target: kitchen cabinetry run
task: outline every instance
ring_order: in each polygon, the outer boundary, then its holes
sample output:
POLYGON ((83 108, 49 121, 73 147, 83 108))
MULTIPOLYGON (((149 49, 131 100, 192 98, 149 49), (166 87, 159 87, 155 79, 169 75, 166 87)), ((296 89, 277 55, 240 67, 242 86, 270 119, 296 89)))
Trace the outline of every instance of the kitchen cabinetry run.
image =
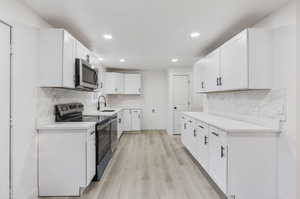
POLYGON ((268 129, 254 125, 239 122, 206 114, 199 114, 201 117, 193 117, 188 114, 182 114, 181 121, 182 130, 181 139, 183 144, 209 175, 213 181, 217 184, 221 191, 231 199, 251 199, 255 198, 266 199, 272 199, 277 198, 277 171, 276 167, 277 153, 277 145, 278 131, 273 129, 268 129), (232 130, 224 130, 215 126, 217 120, 224 125, 232 130), (236 131, 234 127, 236 125, 236 131))
POLYGON ((56 128, 52 129, 38 129, 38 180, 39 196, 80 196, 81 192, 88 186, 95 175, 96 171, 96 151, 95 128, 93 125, 90 129, 60 129, 56 128))
POLYGON ((106 72, 106 76, 104 84, 105 84, 105 90, 106 94, 123 94, 140 95, 142 91, 141 90, 141 74, 134 74, 122 73, 110 72, 106 72))
POLYGON ((123 130, 126 131, 140 131, 141 129, 141 123, 142 111, 139 109, 124 109, 123 112, 123 130))
POLYGON ((246 29, 225 43, 210 54, 197 62, 194 66, 195 79, 197 92, 210 92, 225 91, 240 90, 263 89, 270 89, 272 81, 271 76, 271 62, 272 58, 271 37, 269 30, 259 29, 246 29))

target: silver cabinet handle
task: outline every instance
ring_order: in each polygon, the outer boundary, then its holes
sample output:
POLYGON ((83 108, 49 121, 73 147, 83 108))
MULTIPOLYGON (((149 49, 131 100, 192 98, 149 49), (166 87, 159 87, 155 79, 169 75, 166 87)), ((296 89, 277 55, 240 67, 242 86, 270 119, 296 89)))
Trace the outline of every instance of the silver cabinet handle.
POLYGON ((218 137, 220 135, 216 133, 214 133, 216 132, 211 132, 212 134, 218 137))
POLYGON ((221 146, 221 157, 222 159, 225 155, 225 147, 223 146, 221 146))
POLYGON ((207 139, 209 138, 206 136, 204 138, 204 144, 207 145, 208 143, 207 139))
POLYGON ((96 134, 95 133, 95 131, 91 132, 90 131, 90 135, 96 134))

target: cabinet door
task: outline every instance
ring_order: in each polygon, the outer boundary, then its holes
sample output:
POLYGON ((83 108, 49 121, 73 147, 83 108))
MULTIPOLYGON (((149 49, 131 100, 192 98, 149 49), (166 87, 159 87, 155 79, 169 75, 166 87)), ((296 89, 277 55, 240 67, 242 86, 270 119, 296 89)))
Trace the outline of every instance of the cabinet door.
POLYGON ((220 86, 218 84, 218 79, 220 76, 220 53, 219 49, 217 49, 206 57, 203 61, 205 64, 204 63, 205 69, 205 74, 204 72, 205 80, 206 80, 205 83, 206 91, 210 92, 212 91, 216 91, 220 90, 220 86))
POLYGON ((208 132, 208 127, 207 125, 200 122, 198 122, 196 126, 196 135, 197 133, 196 140, 197 138, 196 145, 197 154, 196 158, 201 165, 205 170, 208 170, 209 160, 209 148, 208 141, 209 143, 208 137, 209 133, 208 132))
POLYGON ((186 127, 186 136, 187 140, 186 143, 187 141, 186 147, 189 151, 191 154, 195 155, 194 142, 195 138, 194 137, 194 131, 193 120, 190 119, 192 118, 187 118, 186 127))
POLYGON ((221 66, 222 86, 222 90, 231 90, 244 89, 248 88, 248 41, 248 34, 247 29, 226 43, 221 47, 221 66))
POLYGON ((116 94, 117 92, 117 86, 116 77, 115 73, 106 72, 105 75, 105 79, 104 83, 105 87, 105 93, 108 94, 116 94))
POLYGON ((124 94, 124 74, 120 73, 116 73, 115 75, 117 76, 115 78, 117 87, 115 88, 117 88, 116 91, 117 94, 124 94))
POLYGON ((125 87, 124 92, 126 94, 141 94, 141 75, 139 74, 124 74, 124 83, 125 87))
POLYGON ((201 93, 202 92, 206 92, 206 86, 207 82, 206 77, 206 73, 205 75, 206 68, 205 63, 206 65, 205 59, 201 59, 201 60, 197 62, 194 66, 194 86, 195 92, 201 93))
POLYGON ((75 81, 75 63, 76 45, 76 41, 68 32, 64 31, 63 32, 63 87, 70 88, 75 88, 74 79, 75 81))
POLYGON ((91 54, 89 50, 83 45, 78 41, 76 43, 76 58, 78 58, 82 59, 87 60, 88 57, 90 57, 90 53, 91 54))
POLYGON ((105 90, 106 94, 123 94, 124 88, 124 75, 120 73, 108 72, 105 75, 105 83, 104 81, 105 86, 105 90))
POLYGON ((227 193, 227 146, 225 133, 217 129, 211 128, 210 127, 209 136, 209 173, 212 178, 219 187, 224 193, 227 193))
POLYGON ((131 110, 131 115, 132 119, 131 117, 132 123, 131 121, 132 127, 132 131, 140 131, 141 129, 141 110, 140 110, 135 109, 131 110))
POLYGON ((104 93, 104 85, 105 77, 104 79, 105 74, 105 70, 103 66, 99 61, 98 64, 98 81, 99 85, 97 91, 103 93, 104 93))
POLYGON ((123 131, 130 131, 132 130, 131 125, 132 121, 131 123, 131 111, 130 109, 127 109, 123 110, 123 131))
POLYGON ((95 131, 93 131, 89 133, 87 140, 87 160, 86 166, 87 164, 87 182, 86 180, 87 185, 89 184, 95 175, 96 173, 96 146, 95 135, 95 131))

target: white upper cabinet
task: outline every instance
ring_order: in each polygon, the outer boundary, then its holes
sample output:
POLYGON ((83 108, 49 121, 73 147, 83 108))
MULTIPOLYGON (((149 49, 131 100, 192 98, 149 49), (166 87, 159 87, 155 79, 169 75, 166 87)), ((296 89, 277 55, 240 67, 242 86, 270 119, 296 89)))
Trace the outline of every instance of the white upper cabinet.
POLYGON ((72 88, 76 86, 74 86, 75 62, 75 55, 76 41, 68 32, 64 31, 63 52, 63 83, 64 87, 67 87, 72 88))
POLYGON ((110 72, 106 72, 105 75, 105 82, 104 80, 105 88, 105 93, 108 94, 123 94, 124 92, 124 74, 120 73, 110 72))
POLYGON ((140 95, 141 93, 141 74, 132 74, 122 73, 110 72, 106 72, 105 77, 104 83, 105 87, 105 93, 108 94, 129 94, 140 95))
POLYGON ((220 90, 220 88, 218 84, 218 79, 220 76, 220 51, 217 49, 207 56, 204 60, 205 67, 204 71, 205 71, 203 75, 205 76, 204 80, 205 90, 207 92, 211 92, 220 90))
POLYGON ((195 92, 205 92, 206 90, 206 83, 205 74, 206 70, 205 59, 200 59, 194 66, 194 82, 195 82, 194 86, 195 92))
POLYGON ((90 62, 91 66, 98 70, 98 84, 99 84, 97 89, 95 90, 98 92, 104 93, 103 92, 104 79, 105 73, 104 68, 100 60, 99 61, 99 57, 94 53, 91 53, 90 56, 90 62))
POLYGON ((226 91, 239 90, 262 89, 270 89, 272 81, 271 76, 271 60, 272 52, 270 40, 271 36, 269 31, 262 29, 246 29, 228 41, 206 57, 202 59, 195 64, 195 78, 199 78, 196 82, 201 85, 197 85, 197 92, 207 92, 226 91))
POLYGON ((39 72, 39 83, 40 87, 58 87, 75 88, 74 79, 75 59, 76 39, 73 37, 66 31, 62 29, 42 29, 40 32, 40 49, 39 72))
POLYGON ((78 41, 76 43, 76 58, 78 58, 86 60, 89 58, 90 60, 91 56, 91 53, 88 48, 87 48, 78 41))
POLYGON ((124 86, 125 84, 124 94, 134 94, 138 95, 141 94, 141 74, 124 74, 124 86))
POLYGON ((247 41, 248 36, 248 32, 249 31, 245 30, 229 41, 222 46, 220 51, 221 51, 221 80, 222 90, 230 90, 247 89, 248 87, 248 39, 247 41))

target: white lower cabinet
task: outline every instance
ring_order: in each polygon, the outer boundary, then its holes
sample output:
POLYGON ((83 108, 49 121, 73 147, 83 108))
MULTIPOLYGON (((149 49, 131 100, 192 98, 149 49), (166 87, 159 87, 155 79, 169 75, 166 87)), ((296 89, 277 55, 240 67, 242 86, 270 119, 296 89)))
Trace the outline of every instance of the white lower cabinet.
POLYGON ((132 109, 131 112, 131 130, 134 131, 140 131, 141 129, 141 110, 139 109, 132 109))
POLYGON ((38 129, 38 184, 39 196, 79 196, 85 188, 89 185, 96 173, 96 150, 95 131, 95 127, 87 129, 60 129, 56 128, 46 129, 38 129))
POLYGON ((251 199, 255 198, 264 199, 278 199, 276 188, 277 180, 276 160, 277 158, 277 139, 278 135, 274 133, 237 132, 229 133, 217 128, 210 124, 182 114, 181 121, 181 140, 183 144, 209 175, 225 195, 230 199, 251 199))
POLYGON ((126 131, 139 131, 141 130, 141 126, 142 110, 140 109, 124 109, 123 112, 123 130, 126 131))
POLYGON ((196 122, 195 131, 196 129, 196 137, 195 150, 197 151, 196 155, 197 154, 196 158, 200 164, 201 164, 204 169, 208 169, 209 161, 208 156, 209 158, 209 143, 208 145, 209 139, 208 126, 205 124, 200 122, 196 122))
POLYGON ((208 171, 210 175, 215 182, 224 193, 227 193, 227 151, 226 134, 223 132, 215 128, 210 127, 209 132, 209 138, 210 142, 209 147, 209 166, 210 164, 209 171, 208 171))
POLYGON ((87 158, 86 164, 87 164, 87 183, 91 182, 94 177, 96 173, 96 140, 95 131, 91 131, 89 134, 89 135, 87 138, 87 150, 86 154, 87 158))

